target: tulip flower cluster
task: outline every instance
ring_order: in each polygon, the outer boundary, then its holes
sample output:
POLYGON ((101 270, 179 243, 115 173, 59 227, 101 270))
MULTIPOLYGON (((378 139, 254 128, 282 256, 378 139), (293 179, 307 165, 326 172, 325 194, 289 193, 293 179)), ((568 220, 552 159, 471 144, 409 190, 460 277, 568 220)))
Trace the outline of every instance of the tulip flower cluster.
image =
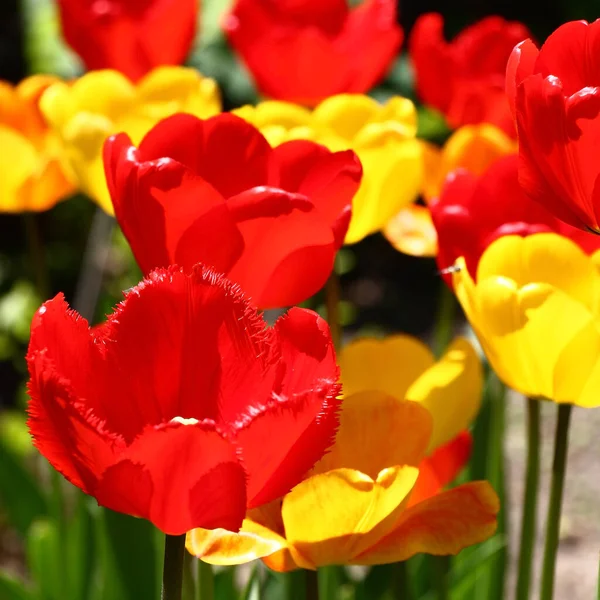
MULTIPOLYGON (((507 552, 503 482, 503 396, 492 391, 508 387, 527 398, 527 464, 516 600, 530 598, 538 495, 541 402, 559 404, 540 599, 552 600, 571 407, 600 407, 600 187, 593 157, 600 119, 596 48, 600 21, 564 23, 538 48, 524 24, 489 15, 446 42, 442 14, 421 14, 408 37, 406 55, 414 75, 414 102, 395 90, 385 96, 371 92, 393 68, 405 37, 394 0, 235 0, 221 20, 223 36, 264 99, 235 107, 215 80, 198 72, 189 57, 197 34, 199 4, 194 0, 57 0, 62 36, 88 71, 73 80, 34 74, 17 85, 0 83, 0 210, 9 214, 48 211, 77 192, 96 203, 96 218, 119 227, 132 270, 139 266, 143 280, 129 285, 112 313, 96 321, 92 310, 39 287, 44 301, 32 318, 27 351, 28 431, 37 450, 60 475, 103 508, 142 519, 166 535, 162 600, 182 600, 184 549, 202 570, 261 561, 289 587, 293 571, 301 571, 307 598, 316 596, 311 571, 318 571, 322 600, 334 592, 320 578, 324 567, 363 566, 362 597, 371 597, 368 582, 380 565, 409 562, 417 555, 449 556, 490 540, 507 552), (435 259, 445 296, 465 311, 465 336, 436 336, 435 354, 423 340, 392 330, 379 338, 340 330, 338 252, 361 252, 361 240, 381 233, 401 253, 435 259), (422 117, 437 110, 446 135, 441 145, 423 137, 422 117)), ((77 554, 65 523, 77 492, 56 479, 52 498, 60 547, 77 554)), ((260 597, 259 571, 254 570, 245 597, 260 597)), ((448 597, 449 574, 436 569, 440 597, 448 597)), ((95 269, 101 289, 104 268, 95 255, 80 281, 95 269)), ((186 599, 207 584, 187 575, 186 599)), ((435 332, 452 331, 457 323, 441 314, 435 332)), ((395 564, 394 582, 415 570, 395 564)), ((505 598, 503 579, 489 599, 505 598)), ((400 594, 413 597, 409 580, 400 594)))

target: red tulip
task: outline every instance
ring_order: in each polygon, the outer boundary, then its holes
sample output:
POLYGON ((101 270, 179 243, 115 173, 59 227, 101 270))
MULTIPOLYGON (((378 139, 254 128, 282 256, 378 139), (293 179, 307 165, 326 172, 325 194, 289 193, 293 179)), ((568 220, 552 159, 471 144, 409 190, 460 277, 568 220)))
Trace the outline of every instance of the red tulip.
POLYGON ((418 19, 411 33, 409 44, 409 49, 415 72, 417 93, 424 102, 443 113, 453 129, 466 124, 492 123, 512 136, 516 135, 505 95, 505 74, 507 62, 513 47, 519 42, 529 37, 529 32, 523 24, 509 21, 497 16, 490 16, 466 28, 451 42, 445 41, 443 31, 443 17, 436 13, 427 13, 418 19))
POLYGON ((291 141, 272 149, 258 130, 238 117, 222 114, 204 121, 183 113, 162 121, 146 136, 137 150, 125 134, 110 137, 105 146, 105 169, 116 216, 142 270, 147 273, 154 268, 177 264, 188 270, 199 261, 209 265, 239 284, 260 308, 289 306, 303 301, 321 289, 332 271, 336 252, 342 245, 351 214, 351 200, 360 183, 362 170, 356 155, 351 151, 333 153, 322 146, 308 141, 291 141))
MULTIPOLYGON (((429 206, 438 237, 438 266, 443 270, 453 265, 458 257, 464 256, 469 273, 475 276, 480 257, 488 246, 498 237, 511 234, 524 236, 542 232, 553 232, 570 238, 589 254, 600 249, 600 238, 572 227, 556 218, 540 204, 530 199, 522 190, 518 181, 518 155, 510 155, 497 160, 480 178, 464 170, 454 171, 447 179, 439 198, 429 206)), ((446 283, 452 284, 452 274, 445 274, 446 283)))
POLYGON ((538 50, 529 39, 514 48, 507 70, 507 91, 517 126, 520 158, 519 181, 529 195, 543 204, 559 218, 576 227, 600 233, 600 167, 597 160, 597 152, 600 133, 600 19, 589 25, 584 21, 569 22, 558 28, 538 50))
POLYGON ((61 295, 45 303, 34 317, 27 359, 30 376, 29 428, 38 449, 69 481, 110 509, 148 519, 165 533, 177 536, 195 527, 239 530, 246 510, 286 494, 324 453, 333 441, 338 421, 338 369, 327 323, 310 310, 292 309, 269 329, 236 285, 200 266, 187 275, 178 269, 157 270, 130 292, 104 325, 93 328, 68 306, 61 295))
POLYGON ((65 40, 81 58, 89 71, 108 68, 118 70, 135 82, 155 67, 162 65, 181 65, 189 54, 195 37, 199 10, 199 0, 58 0, 62 30, 65 40))
POLYGON ((397 22, 396 0, 367 0, 359 7, 350 10, 347 0, 238 0, 224 22, 224 30, 229 40, 252 74, 261 93, 272 98, 313 106, 330 96, 342 93, 364 93, 370 90, 387 72, 401 45, 403 34, 397 22))

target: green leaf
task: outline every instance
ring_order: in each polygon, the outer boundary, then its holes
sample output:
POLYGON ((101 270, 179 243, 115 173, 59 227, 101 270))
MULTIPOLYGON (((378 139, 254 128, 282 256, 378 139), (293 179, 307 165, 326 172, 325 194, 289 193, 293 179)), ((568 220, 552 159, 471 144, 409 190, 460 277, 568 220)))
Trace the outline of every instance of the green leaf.
POLYGON ((41 519, 33 523, 28 533, 27 540, 27 558, 28 566, 42 600, 63 600, 66 596, 65 590, 66 582, 64 575, 64 554, 61 547, 59 530, 55 522, 48 519, 41 519))
POLYGON ((48 507, 46 499, 39 484, 16 454, 9 449, 0 437, 0 503, 7 516, 9 523, 24 537, 34 520, 48 515, 48 507))
POLYGON ((98 509, 96 522, 98 526, 97 532, 99 545, 102 579, 104 587, 103 593, 92 597, 100 599, 121 600, 158 599, 160 595, 160 581, 161 565, 159 565, 159 551, 157 547, 157 537, 153 525, 147 521, 105 509, 98 509))
POLYGON ((24 582, 12 574, 4 570, 0 570, 0 600, 34 600, 35 598, 34 594, 29 589, 24 582))
POLYGON ((96 550, 94 525, 90 507, 94 500, 86 496, 77 489, 76 494, 74 514, 69 520, 66 532, 66 547, 65 562, 67 569, 68 598, 84 600, 89 597, 92 586, 92 579, 96 550))
POLYGON ((16 410, 4 410, 0 415, 0 438, 8 449, 17 457, 21 460, 35 454, 35 450, 26 423, 26 416, 23 412, 16 410))

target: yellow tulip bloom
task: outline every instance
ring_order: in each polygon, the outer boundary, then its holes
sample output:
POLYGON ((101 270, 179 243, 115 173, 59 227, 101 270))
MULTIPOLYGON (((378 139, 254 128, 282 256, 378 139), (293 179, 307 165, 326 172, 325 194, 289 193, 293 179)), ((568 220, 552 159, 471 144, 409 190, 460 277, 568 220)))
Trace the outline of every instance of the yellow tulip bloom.
POLYGON ((204 119, 219 113, 221 108, 219 91, 214 80, 204 77, 192 69, 181 67, 160 67, 153 70, 136 85, 119 72, 110 70, 91 71, 72 83, 60 82, 54 84, 42 96, 40 106, 47 120, 60 138, 63 156, 70 167, 74 180, 85 193, 92 198, 109 214, 114 214, 105 179, 102 154, 105 139, 116 132, 127 132, 136 147, 148 131, 160 120, 178 112, 186 112, 204 119))
MULTIPOLYGON (((442 149, 427 142, 422 142, 424 173, 422 196, 427 204, 439 196, 447 176, 456 169, 465 169, 476 175, 482 175, 497 159, 517 151, 517 145, 515 141, 493 125, 492 124, 466 125, 456 130, 448 139, 442 149)), ((414 204, 403 208, 387 222, 383 230, 384 235, 396 249, 408 255, 434 257, 437 253, 437 235, 428 208, 414 204)))
POLYGON ((572 241, 556 234, 544 233, 527 237, 507 236, 499 238, 489 246, 480 259, 475 282, 461 258, 457 265, 462 268, 453 277, 456 294, 494 370, 507 385, 528 396, 546 398, 559 403, 569 403, 584 407, 599 406, 600 364, 600 276, 596 267, 600 254, 589 257, 572 241))
POLYGON ((420 552, 443 555, 456 553, 467 546, 487 539, 495 531, 499 500, 487 482, 473 482, 445 491, 420 487, 421 474, 428 476, 427 453, 435 444, 443 443, 463 427, 463 421, 453 414, 462 410, 456 402, 465 402, 467 415, 480 400, 471 397, 481 392, 481 374, 478 357, 459 340, 437 364, 422 343, 405 336, 398 336, 382 342, 363 340, 350 345, 342 354, 342 376, 348 383, 335 444, 303 481, 280 500, 249 512, 240 532, 194 530, 188 534, 187 549, 206 562, 222 565, 238 564, 260 558, 274 570, 310 569, 333 564, 380 564, 405 560, 420 552), (411 395, 418 401, 404 400, 411 395))
POLYGON ((261 129, 271 144, 275 145, 291 139, 309 139, 320 142, 334 151, 351 149, 356 152, 363 166, 363 177, 361 186, 353 201, 353 213, 346 239, 347 244, 355 243, 372 233, 379 231, 401 208, 408 205, 416 199, 423 184, 423 168, 422 145, 416 138, 417 115, 414 105, 407 99, 395 96, 382 105, 368 96, 357 94, 341 94, 326 99, 312 111, 289 103, 269 101, 261 103, 256 107, 243 107, 234 112, 261 129))
POLYGON ((50 131, 39 110, 39 98, 48 87, 57 81, 53 76, 37 75, 27 78, 15 87, 5 82, 0 82, 0 143, 3 158, 0 162, 0 211, 14 213, 28 211, 43 211, 50 208, 73 192, 73 187, 64 175, 58 150, 58 141, 54 133, 50 131))

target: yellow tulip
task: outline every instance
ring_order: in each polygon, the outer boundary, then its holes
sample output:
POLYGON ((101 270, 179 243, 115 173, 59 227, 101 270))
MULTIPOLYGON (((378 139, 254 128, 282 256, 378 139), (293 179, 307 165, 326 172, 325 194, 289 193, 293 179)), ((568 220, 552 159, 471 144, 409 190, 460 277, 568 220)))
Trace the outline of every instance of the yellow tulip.
MULTIPOLYGON (((422 192, 426 205, 439 196, 447 176, 456 169, 465 169, 476 175, 482 175, 497 159, 517 151, 517 146, 515 141, 493 125, 485 124, 467 125, 456 130, 441 149, 427 142, 422 142, 424 173, 422 192)), ((384 235, 396 249, 408 255, 434 257, 437 253, 437 235, 427 206, 413 205, 403 208, 388 221, 383 229, 384 235)))
POLYGON ((458 298, 494 370, 507 385, 528 396, 546 398, 559 403, 569 403, 584 407, 599 406, 600 364, 600 276, 596 267, 600 255, 588 256, 572 241, 556 234, 544 233, 523 238, 518 236, 501 237, 490 245, 479 260, 476 282, 469 274, 462 259, 457 263, 461 270, 454 274, 454 287, 458 298))
POLYGON ((92 198, 109 214, 114 214, 105 179, 102 157, 103 144, 107 137, 117 132, 126 132, 137 147, 148 131, 160 120, 178 112, 187 112, 202 118, 207 118, 221 112, 219 91, 214 80, 206 78, 193 69, 181 67, 159 67, 151 72, 136 85, 117 71, 107 70, 89 72, 73 83, 59 82, 51 86, 42 97, 40 105, 47 120, 60 139, 62 153, 71 170, 73 179, 86 194, 92 198))
POLYGON ((363 166, 363 179, 359 190, 353 200, 353 213, 346 239, 347 244, 355 243, 372 233, 379 231, 401 208, 408 205, 416 199, 423 184, 423 161, 421 144, 416 138, 417 115, 414 105, 407 99, 395 96, 382 105, 368 96, 356 94, 341 94, 326 99, 311 113, 308 109, 284 102, 267 101, 255 107, 244 107, 234 112, 261 129, 271 144, 276 145, 291 139, 309 139, 320 142, 335 151, 351 149, 356 152, 363 166))
POLYGON ((27 78, 15 87, 5 82, 0 82, 0 143, 3 158, 0 162, 0 211, 14 213, 28 211, 42 211, 50 208, 73 192, 73 187, 65 177, 60 161, 57 138, 49 129, 39 111, 39 98, 48 87, 57 81, 55 77, 39 75, 27 78))
POLYGON ((362 340, 350 345, 342 353, 341 364, 346 390, 335 444, 303 481, 280 500, 249 512, 240 532, 194 530, 188 534, 187 549, 206 562, 221 565, 239 564, 260 558, 275 571, 287 571, 297 568, 313 569, 330 564, 380 564, 405 560, 417 553, 454 554, 467 546, 484 540, 495 532, 498 499, 487 482, 471 482, 446 491, 425 490, 420 483, 422 473, 427 475, 427 452, 438 444, 443 444, 465 425, 467 417, 456 418, 455 412, 471 415, 478 403, 481 390, 481 368, 475 353, 464 340, 457 341, 437 364, 428 349, 419 342, 405 336, 397 336, 384 341, 362 340))

